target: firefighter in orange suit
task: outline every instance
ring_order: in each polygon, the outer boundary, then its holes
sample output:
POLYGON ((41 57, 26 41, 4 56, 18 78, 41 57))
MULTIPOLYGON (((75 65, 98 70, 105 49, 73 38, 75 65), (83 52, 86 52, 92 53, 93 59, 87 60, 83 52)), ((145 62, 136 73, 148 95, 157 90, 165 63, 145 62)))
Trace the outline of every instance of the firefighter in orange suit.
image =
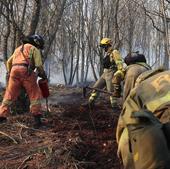
POLYGON ((12 103, 12 102, 16 100, 20 92, 21 87, 24 87, 29 97, 30 101, 30 111, 34 117, 36 126, 41 126, 42 124, 42 118, 41 105, 40 101, 42 97, 41 92, 37 83, 37 75, 42 78, 45 79, 47 78, 44 70, 42 61, 41 52, 40 50, 44 48, 44 39, 39 35, 32 35, 26 37, 22 40, 23 44, 17 48, 15 50, 11 57, 8 59, 7 64, 7 72, 9 75, 9 79, 5 94, 2 103, 0 107, 0 121, 1 123, 6 121, 7 120, 7 116, 9 112, 9 108, 12 103), (36 68, 38 73, 35 73, 36 68))

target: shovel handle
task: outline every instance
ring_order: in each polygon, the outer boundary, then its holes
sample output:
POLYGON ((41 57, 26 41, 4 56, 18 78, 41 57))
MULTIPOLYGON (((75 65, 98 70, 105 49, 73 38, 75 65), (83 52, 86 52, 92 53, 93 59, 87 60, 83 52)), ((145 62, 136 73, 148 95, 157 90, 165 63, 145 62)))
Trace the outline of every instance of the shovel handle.
POLYGON ((109 95, 113 95, 113 93, 112 92, 108 92, 108 91, 97 88, 86 86, 87 87, 83 87, 83 96, 87 95, 86 94, 86 89, 95 90, 99 92, 104 93, 109 95))

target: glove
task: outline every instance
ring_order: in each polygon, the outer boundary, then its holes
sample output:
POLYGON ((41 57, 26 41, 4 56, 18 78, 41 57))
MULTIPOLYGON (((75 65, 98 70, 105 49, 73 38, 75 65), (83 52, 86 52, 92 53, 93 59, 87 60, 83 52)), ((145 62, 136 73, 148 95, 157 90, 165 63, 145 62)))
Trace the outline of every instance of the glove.
POLYGON ((37 75, 43 79, 43 80, 47 80, 48 81, 47 77, 45 73, 37 75))
POLYGON ((114 74, 114 76, 119 77, 122 79, 124 78, 124 71, 120 70, 117 70, 114 74))
POLYGON ((37 68, 37 72, 38 70, 37 75, 44 80, 48 79, 47 78, 47 76, 43 68, 41 67, 39 68, 37 68))

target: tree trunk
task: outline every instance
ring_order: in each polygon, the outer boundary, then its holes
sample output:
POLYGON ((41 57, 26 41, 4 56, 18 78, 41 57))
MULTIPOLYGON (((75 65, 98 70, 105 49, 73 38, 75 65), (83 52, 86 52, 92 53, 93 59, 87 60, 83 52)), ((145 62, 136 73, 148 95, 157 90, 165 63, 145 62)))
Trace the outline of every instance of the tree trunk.
POLYGON ((161 0, 161 9, 163 17, 162 20, 163 20, 163 24, 164 34, 163 33, 164 41, 164 54, 165 54, 164 58, 164 62, 163 64, 166 69, 169 69, 169 56, 170 58, 169 44, 168 29, 167 19, 166 17, 165 4, 164 0, 161 0))
POLYGON ((114 30, 112 31, 115 31, 115 38, 114 41, 115 39, 115 43, 114 47, 115 49, 119 49, 121 45, 119 34, 118 18, 119 3, 119 0, 116 0, 114 3, 115 8, 114 13, 114 30))
POLYGON ((73 33, 71 36, 71 40, 70 47, 71 45, 70 50, 70 56, 71 54, 70 63, 71 61, 70 66, 70 72, 69 83, 71 86, 73 79, 72 81, 73 75, 73 68, 74 54, 74 39, 73 35, 74 37, 73 33))
POLYGON ((28 34, 30 35, 35 34, 36 30, 39 20, 40 13, 41 7, 41 0, 34 0, 34 5, 32 18, 30 26, 29 33, 28 34))
MULTIPOLYGON (((7 51, 8 47, 8 39, 10 35, 10 27, 9 16, 9 12, 7 9, 6 13, 7 11, 6 17, 7 15, 6 19, 6 23, 7 27, 4 37, 3 50, 2 48, 3 52, 3 58, 6 66, 6 62, 8 58, 8 49, 7 51)), ((9 9, 9 6, 8 7, 9 9)))
MULTIPOLYGON (((103 29, 104 23, 103 25, 104 21, 104 11, 103 13, 104 8, 103 10, 104 6, 103 0, 101 0, 100 3, 100 41, 103 37, 103 29)), ((103 72, 103 52, 101 48, 100 50, 100 55, 99 53, 100 61, 100 65, 99 74, 101 75, 103 72)))
POLYGON ((57 13, 55 21, 55 27, 50 28, 49 31, 50 32, 48 38, 49 38, 47 44, 46 42, 46 47, 44 52, 44 56, 47 57, 50 50, 53 42, 56 37, 56 34, 58 30, 61 19, 64 11, 67 0, 61 0, 63 1, 59 1, 62 3, 56 6, 58 6, 57 13))

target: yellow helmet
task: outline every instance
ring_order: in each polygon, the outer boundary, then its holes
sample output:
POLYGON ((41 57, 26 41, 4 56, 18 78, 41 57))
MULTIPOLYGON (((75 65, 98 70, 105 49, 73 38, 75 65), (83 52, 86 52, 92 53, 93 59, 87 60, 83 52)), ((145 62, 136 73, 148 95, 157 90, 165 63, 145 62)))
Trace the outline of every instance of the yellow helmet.
POLYGON ((103 38, 100 42, 100 47, 109 46, 113 45, 112 44, 112 40, 109 38, 103 38))

